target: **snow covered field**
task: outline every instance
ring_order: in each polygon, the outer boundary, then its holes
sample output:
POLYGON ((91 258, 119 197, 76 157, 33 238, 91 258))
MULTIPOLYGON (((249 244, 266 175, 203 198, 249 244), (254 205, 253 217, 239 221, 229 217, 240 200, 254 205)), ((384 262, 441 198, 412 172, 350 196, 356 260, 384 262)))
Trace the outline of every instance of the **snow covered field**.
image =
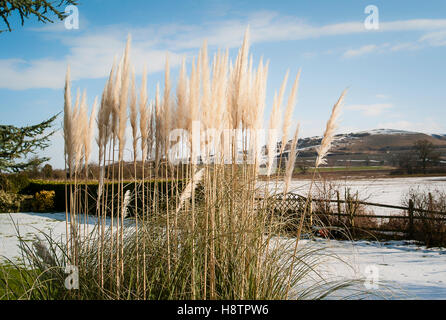
MULTIPOLYGON (((410 189, 419 187, 422 190, 429 190, 433 192, 440 190, 446 192, 446 177, 418 177, 414 178, 392 178, 370 179, 357 179, 329 180, 341 193, 341 197, 343 197, 343 192, 346 188, 350 188, 351 194, 355 194, 358 190, 359 199, 368 202, 400 206, 402 198, 410 189)), ((290 192, 294 192, 304 196, 307 195, 310 183, 310 180, 293 180, 290 187, 290 192)), ((399 210, 384 208, 372 207, 375 214, 383 215, 400 214, 399 210)), ((313 188, 313 193, 322 188, 321 182, 316 182, 313 188)), ((279 182, 277 190, 282 190, 283 186, 279 182)), ((275 187, 275 183, 270 182, 271 190, 275 187)))
POLYGON ((340 279, 369 279, 364 283, 356 286, 358 290, 365 289, 373 295, 369 298, 377 299, 446 299, 446 250, 441 248, 427 248, 410 242, 398 241, 391 241, 383 243, 364 241, 347 242, 349 241, 318 240, 315 245, 325 247, 329 253, 336 254, 343 262, 336 259, 330 259, 322 266, 323 272, 328 278, 333 277, 340 279))
MULTIPOLYGON (((375 298, 412 299, 416 298, 425 299, 446 299, 446 250, 437 248, 430 249, 407 242, 390 242, 384 243, 360 241, 354 242, 326 240, 319 240, 315 241, 303 240, 299 245, 306 246, 322 246, 327 254, 336 254, 342 261, 328 257, 326 261, 320 268, 320 272, 330 279, 367 279, 368 271, 373 270, 379 287, 368 290, 376 294, 375 298)), ((15 213, 13 214, 0 214, 0 255, 12 259, 19 257, 18 242, 13 222, 18 226, 21 234, 25 239, 33 240, 40 229, 56 238, 65 239, 65 213, 49 214, 25 213, 15 213)), ((94 217, 88 220, 90 231, 93 227, 95 222, 94 217)), ((364 284, 360 284, 357 289, 365 290, 364 284)))

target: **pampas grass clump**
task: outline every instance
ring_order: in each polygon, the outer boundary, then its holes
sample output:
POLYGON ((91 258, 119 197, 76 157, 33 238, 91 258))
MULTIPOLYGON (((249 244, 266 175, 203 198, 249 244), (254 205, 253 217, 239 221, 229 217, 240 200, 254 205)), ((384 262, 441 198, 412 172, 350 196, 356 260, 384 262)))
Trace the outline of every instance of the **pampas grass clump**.
MULTIPOLYGON (((313 272, 320 255, 307 247, 297 247, 303 227, 304 212, 293 239, 283 231, 290 221, 283 215, 275 215, 272 209, 268 186, 262 187, 265 197, 259 200, 259 168, 262 163, 267 167, 266 177, 270 180, 276 156, 284 151, 297 97, 300 69, 295 79, 282 116, 289 71, 286 75, 272 105, 266 153, 262 153, 257 132, 262 128, 269 63, 259 62, 257 69, 249 52, 249 29, 235 61, 230 61, 228 51, 219 51, 210 59, 206 42, 196 58, 192 58, 189 76, 185 58, 182 62, 175 93, 172 84, 169 61, 166 57, 164 86, 147 91, 147 72, 145 68, 139 90, 130 59, 131 42, 129 36, 122 59, 113 65, 104 88, 96 117, 96 100, 91 117, 87 113, 86 94, 78 94, 73 108, 71 95, 70 72, 68 67, 65 84, 64 129, 66 166, 69 173, 67 184, 67 240, 60 247, 65 259, 53 267, 78 266, 80 274, 80 289, 75 293, 68 293, 59 288, 57 298, 98 299, 271 299, 324 297, 340 286, 324 282, 322 286, 312 288, 303 284, 307 276, 313 272), (96 195, 84 195, 96 199, 96 224, 93 231, 81 230, 80 214, 88 212, 87 202, 79 201, 84 182, 79 179, 82 169, 88 172, 95 116, 97 128, 96 140, 99 151, 99 189, 96 195), (126 148, 126 129, 130 120, 135 190, 124 193, 123 165, 126 148), (164 187, 154 184, 156 190, 146 190, 144 182, 149 179, 163 182, 164 187), (171 131, 181 129, 181 135, 172 140, 171 131), (198 133, 199 141, 191 138, 198 133), (154 95, 150 101, 148 91, 154 95)), ((343 93, 334 108, 325 133, 315 166, 322 164, 332 142, 343 93)), ((299 125, 297 126, 286 165, 284 194, 288 193, 297 154, 299 125)), ((39 243, 35 250, 42 253, 43 247, 39 243)))

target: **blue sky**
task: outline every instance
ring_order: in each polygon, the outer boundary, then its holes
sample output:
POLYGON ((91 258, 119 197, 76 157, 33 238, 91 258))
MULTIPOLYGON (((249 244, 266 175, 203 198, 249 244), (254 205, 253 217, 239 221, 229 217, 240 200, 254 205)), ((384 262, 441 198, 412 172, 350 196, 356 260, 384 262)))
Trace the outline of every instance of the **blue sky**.
MULTIPOLYGON (((274 92, 279 86, 288 68, 292 79, 302 67, 298 103, 293 119, 301 122, 301 136, 321 135, 331 108, 344 88, 349 87, 339 132, 347 132, 379 128, 401 129, 431 133, 446 133, 446 1, 439 1, 348 1, 282 1, 216 1, 212 0, 180 1, 133 1, 80 0, 79 11, 80 22, 78 30, 67 30, 62 23, 44 25, 28 20, 22 28, 16 18, 12 20, 13 33, 0 33, 0 118, 2 124, 25 125, 41 121, 63 110, 63 82, 66 65, 70 63, 73 76, 73 89, 86 89, 90 105, 100 94, 114 57, 122 53, 127 34, 132 33, 132 60, 137 73, 141 73, 145 63, 149 69, 149 94, 153 98, 155 84, 163 79, 162 72, 166 51, 173 66, 172 73, 176 76, 178 64, 184 55, 189 58, 196 54, 204 39, 208 39, 210 53, 229 47, 232 58, 236 53, 246 27, 250 26, 252 41, 251 51, 257 60, 262 56, 270 61, 266 114, 268 116, 274 92), (363 10, 369 5, 375 5, 379 10, 379 30, 367 30, 363 23, 368 15, 363 10)), ((63 167, 63 146, 61 134, 57 133, 53 140, 53 145, 44 152, 53 159, 49 162, 56 167, 63 167)), ((62 118, 58 119, 57 127, 61 125, 62 118)))

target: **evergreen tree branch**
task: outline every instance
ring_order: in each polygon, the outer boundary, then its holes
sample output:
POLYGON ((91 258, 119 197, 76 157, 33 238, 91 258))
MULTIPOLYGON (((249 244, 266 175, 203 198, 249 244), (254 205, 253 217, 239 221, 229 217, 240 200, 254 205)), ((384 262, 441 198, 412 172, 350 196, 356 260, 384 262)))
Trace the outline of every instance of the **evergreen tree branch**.
POLYGON ((39 22, 48 23, 52 23, 54 22, 50 17, 55 14, 59 20, 63 20, 67 16, 63 10, 61 12, 58 8, 68 5, 76 5, 78 4, 77 0, 61 0, 57 1, 39 0, 0 0, 0 16, 5 24, 6 24, 7 30, 0 30, 0 34, 3 31, 7 31, 11 32, 12 28, 8 19, 13 13, 17 12, 19 15, 22 27, 24 25, 25 19, 29 19, 31 17, 36 17, 39 22))
POLYGON ((49 138, 55 133, 55 129, 49 133, 45 133, 47 129, 51 128, 59 114, 58 114, 38 124, 24 127, 17 127, 9 125, 0 125, 0 172, 4 171, 9 172, 15 172, 25 170, 29 167, 39 165, 44 162, 50 160, 47 158, 42 158, 36 157, 30 160, 23 162, 17 162, 16 159, 24 159, 30 154, 36 154, 36 151, 46 149, 49 145, 49 138))

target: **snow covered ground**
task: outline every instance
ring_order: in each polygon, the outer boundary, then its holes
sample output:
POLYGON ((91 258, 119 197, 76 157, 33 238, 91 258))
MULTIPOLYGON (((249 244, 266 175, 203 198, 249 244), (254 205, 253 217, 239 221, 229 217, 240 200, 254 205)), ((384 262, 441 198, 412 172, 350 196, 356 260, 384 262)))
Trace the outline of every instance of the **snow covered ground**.
MULTIPOLYGON (((321 240, 312 241, 311 245, 322 246, 327 249, 328 254, 335 254, 337 258, 328 259, 321 267, 326 278, 347 279, 361 279, 366 280, 354 287, 359 291, 366 290, 372 295, 368 298, 375 299, 446 299, 446 250, 442 248, 427 248, 414 243, 401 241, 378 242, 358 241, 352 242, 344 241, 321 240)), ((338 294, 342 296, 342 291, 338 294)))
MULTIPOLYGON (((446 250, 438 248, 429 249, 409 242, 388 242, 384 243, 361 241, 354 242, 325 240, 314 241, 304 240, 298 245, 324 247, 329 257, 321 266, 320 272, 331 279, 368 279, 378 281, 369 283, 369 291, 375 294, 374 298, 413 299, 446 299, 446 250), (330 258, 330 254, 336 254, 339 259, 330 258)), ((33 240, 40 230, 52 234, 54 238, 65 239, 65 213, 48 214, 26 213, 16 213, 12 214, 0 214, 0 256, 15 259, 20 256, 14 223, 18 226, 20 233, 25 239, 33 240)), ((89 218, 88 226, 91 231, 95 222, 95 218, 89 218)), ((358 290, 366 290, 365 283, 358 285, 358 290)))
MULTIPOLYGON (((436 190, 446 192, 446 177, 418 177, 414 178, 392 178, 370 179, 358 179, 332 180, 328 181, 335 186, 341 193, 341 198, 344 189, 349 188, 352 195, 358 191, 359 199, 368 202, 392 205, 398 206, 402 204, 402 197, 412 188, 420 188, 420 190, 429 190, 433 192, 436 190)), ((290 192, 294 192, 304 196, 307 195, 310 184, 310 180, 293 180, 290 187, 290 192)), ((400 214, 401 211, 392 209, 373 207, 372 209, 375 214, 383 215, 400 214)), ((323 189, 322 183, 317 181, 313 187, 313 193, 319 189, 323 189)), ((282 190, 283 186, 282 183, 278 183, 278 190, 282 190)), ((275 182, 270 182, 271 190, 275 187, 275 182)))

